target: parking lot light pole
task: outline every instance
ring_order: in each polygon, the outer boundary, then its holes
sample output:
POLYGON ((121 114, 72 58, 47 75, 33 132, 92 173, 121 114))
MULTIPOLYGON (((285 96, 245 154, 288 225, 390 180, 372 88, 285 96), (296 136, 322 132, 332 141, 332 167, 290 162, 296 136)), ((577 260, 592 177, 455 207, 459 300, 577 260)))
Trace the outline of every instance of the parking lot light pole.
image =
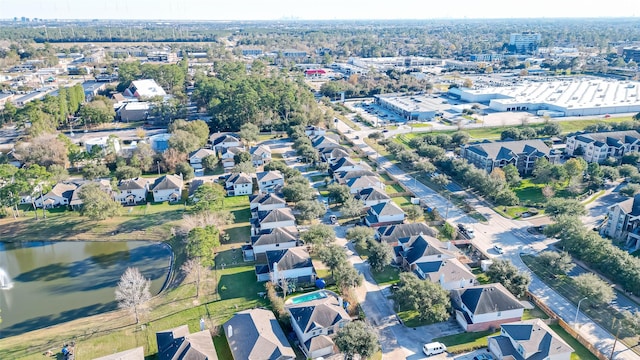
POLYGON ((580 300, 579 301, 577 307, 576 315, 575 316, 574 323, 577 330, 577 322, 580 306, 582 301, 587 299, 587 297, 585 297, 580 300))

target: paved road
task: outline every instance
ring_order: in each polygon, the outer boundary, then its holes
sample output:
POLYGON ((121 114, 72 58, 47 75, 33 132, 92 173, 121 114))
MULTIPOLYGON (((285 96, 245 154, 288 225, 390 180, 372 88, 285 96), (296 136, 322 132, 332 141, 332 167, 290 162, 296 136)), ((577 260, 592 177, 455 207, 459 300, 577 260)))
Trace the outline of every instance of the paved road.
MULTIPOLYGON (((526 230, 531 224, 525 221, 517 221, 504 218, 480 201, 476 200, 472 205, 488 220, 487 224, 480 223, 466 215, 449 201, 431 189, 414 179, 382 156, 376 155, 378 166, 398 178, 398 180, 411 189, 431 206, 440 209, 441 214, 443 209, 449 209, 448 215, 451 222, 468 224, 475 229, 476 237, 472 240, 476 246, 495 258, 505 258, 510 260, 522 271, 530 272, 521 260, 519 254, 523 247, 528 246, 535 250, 544 250, 553 239, 542 239, 531 236, 526 230), (505 251, 505 255, 499 255, 492 249, 498 243, 505 251)), ((532 283, 530 287, 530 291, 541 298, 549 307, 568 323, 572 323, 577 309, 574 305, 540 281, 536 276, 532 274, 532 283)), ((578 329, 581 334, 604 354, 610 354, 614 341, 613 335, 580 313, 578 322, 582 324, 578 329)), ((361 140, 373 130, 367 128, 360 131, 352 131, 347 136, 368 155, 375 155, 376 151, 361 140)), ((640 359, 638 355, 629 350, 625 345, 618 342, 613 356, 617 359, 640 359)), ((336 124, 338 130, 344 134, 351 130, 347 125, 340 121, 336 124)))

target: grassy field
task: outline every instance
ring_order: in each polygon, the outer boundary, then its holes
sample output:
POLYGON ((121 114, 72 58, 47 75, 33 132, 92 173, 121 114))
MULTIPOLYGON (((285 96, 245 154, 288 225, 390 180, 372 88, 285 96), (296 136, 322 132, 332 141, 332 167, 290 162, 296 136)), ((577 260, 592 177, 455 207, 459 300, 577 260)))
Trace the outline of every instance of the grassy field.
POLYGON ((396 197, 392 198, 392 201, 398 205, 398 206, 403 207, 411 205, 411 197, 407 196, 404 196, 400 197, 396 197))
POLYGON ((487 337, 497 335, 501 332, 495 332, 488 330, 489 331, 473 332, 467 332, 433 339, 434 342, 440 342, 447 346, 447 350, 449 353, 456 354, 467 352, 485 347, 488 345, 487 337))
POLYGON ((399 277, 400 271, 395 268, 390 266, 386 266, 381 272, 373 271, 372 269, 371 273, 374 279, 378 285, 382 285, 391 284, 395 283, 399 281, 399 277))
POLYGON ((404 192, 404 189, 399 184, 395 183, 396 184, 386 185, 385 188, 385 192, 390 195, 396 193, 400 192, 404 192))
POLYGON ((310 177, 311 182, 316 182, 323 181, 330 176, 328 175, 314 175, 310 177))
MULTIPOLYGON (((582 296, 573 283, 571 277, 564 275, 554 276, 543 266, 536 261, 534 256, 522 256, 522 259, 525 263, 543 282, 576 305, 582 296)), ((587 315, 594 321, 611 333, 615 333, 619 329, 613 327, 612 319, 621 317, 621 314, 615 309, 609 305, 601 305, 597 306, 587 298, 582 304, 581 311, 587 315)), ((627 345, 635 351, 637 351, 637 347, 635 347, 640 339, 640 334, 636 334, 622 330, 620 333, 620 339, 627 345)))

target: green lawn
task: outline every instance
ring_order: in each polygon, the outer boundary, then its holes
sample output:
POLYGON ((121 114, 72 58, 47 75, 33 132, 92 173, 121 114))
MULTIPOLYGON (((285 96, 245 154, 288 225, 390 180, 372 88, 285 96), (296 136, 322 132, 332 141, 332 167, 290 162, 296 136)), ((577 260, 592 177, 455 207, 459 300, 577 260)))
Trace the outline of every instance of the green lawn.
POLYGON ((571 354, 571 360, 597 360, 598 358, 594 355, 585 347, 581 344, 561 327, 561 326, 557 324, 553 324, 549 327, 575 350, 575 352, 571 354))
POLYGON ((224 330, 220 330, 221 333, 217 336, 213 338, 214 345, 219 360, 234 360, 229 346, 225 335, 223 331, 224 330))
POLYGON ((434 342, 440 342, 447 346, 447 351, 452 354, 457 354, 471 351, 488 346, 488 337, 497 335, 501 332, 493 332, 489 330, 488 331, 474 332, 468 332, 446 336, 433 339, 434 342))
POLYGON ((407 206, 412 205, 410 196, 404 196, 400 197, 394 197, 393 196, 392 201, 398 205, 398 206, 403 207, 407 206))
POLYGON ((518 187, 512 188, 520 200, 521 202, 534 204, 539 203, 544 203, 545 199, 542 193, 542 190, 545 186, 545 184, 538 184, 534 183, 531 179, 523 179, 518 187))
POLYGON ((393 181, 391 177, 386 173, 382 173, 381 175, 380 173, 380 176, 383 180, 385 182, 393 181))
POLYGON ((310 177, 311 182, 316 182, 323 181, 330 176, 328 175, 314 175, 310 177))
POLYGON ((429 322, 423 321, 419 319, 418 315, 419 315, 418 311, 414 310, 406 310, 396 313, 406 327, 413 328, 432 324, 429 322))
POLYGON ((372 269, 371 273, 374 279, 378 285, 382 285, 391 284, 395 283, 399 281, 399 277, 400 271, 395 268, 390 266, 386 266, 382 272, 377 272, 372 269))
POLYGON ((400 184, 394 183, 396 184, 386 185, 385 188, 386 193, 390 195, 396 193, 400 192, 404 192, 404 190, 400 184))
POLYGON ((473 268, 472 271, 473 274, 476 275, 476 280, 481 284, 487 284, 491 283, 491 282, 487 275, 482 270, 480 267, 476 267, 478 268, 473 268))
POLYGON ((523 315, 522 320, 537 319, 535 318, 542 319, 548 319, 548 315, 541 310, 541 309, 536 306, 532 309, 525 309, 523 315))
POLYGON ((410 123, 412 124, 407 124, 412 128, 431 128, 432 126, 431 124, 423 123, 410 123))

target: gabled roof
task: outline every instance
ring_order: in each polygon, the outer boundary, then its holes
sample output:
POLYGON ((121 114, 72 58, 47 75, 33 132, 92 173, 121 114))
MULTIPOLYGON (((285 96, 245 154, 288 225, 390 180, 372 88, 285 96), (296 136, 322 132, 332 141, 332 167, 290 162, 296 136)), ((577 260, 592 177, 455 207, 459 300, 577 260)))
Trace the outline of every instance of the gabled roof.
POLYGON ((412 223, 410 224, 402 224, 386 226, 378 228, 377 231, 381 241, 384 241, 388 243, 396 243, 400 238, 404 238, 423 234, 434 238, 437 234, 434 230, 424 223, 412 223))
POLYGON ((189 155, 189 159, 190 158, 194 157, 202 159, 210 155, 214 155, 216 154, 215 151, 214 151, 210 149, 202 148, 193 152, 189 155))
POLYGON ((294 228, 280 227, 282 228, 275 228, 262 231, 257 235, 251 237, 251 244, 254 246, 267 245, 280 244, 290 242, 297 242, 297 230, 294 228))
POLYGON ((337 158, 347 157, 350 155, 348 150, 344 147, 342 146, 338 146, 336 147, 322 148, 324 149, 320 152, 326 157, 337 158))
POLYGON ((133 94, 134 96, 136 91, 140 97, 146 97, 165 96, 167 95, 163 88, 158 85, 155 80, 151 79, 144 79, 132 81, 131 86, 130 84, 130 89, 134 90, 133 94))
POLYGON ((270 171, 260 172, 256 173, 256 175, 258 182, 263 182, 275 180, 284 180, 284 176, 280 173, 281 172, 276 170, 274 171, 270 171))
POLYGON ((221 154, 222 155, 226 155, 228 154, 232 155, 236 155, 244 151, 244 149, 240 147, 232 146, 230 147, 226 147, 222 149, 221 154))
POLYGON ((384 192, 376 188, 367 188, 359 191, 355 197, 360 200, 365 201, 363 202, 370 201, 388 200, 392 199, 384 192))
POLYGON ((101 179, 102 180, 86 181, 79 183, 77 183, 78 187, 73 191, 72 196, 69 202, 69 205, 74 206, 83 204, 83 200, 80 197, 80 193, 87 184, 94 183, 98 184, 100 189, 111 196, 113 194, 110 181, 109 180, 101 179))
POLYGON ((253 181, 251 175, 246 173, 237 173, 229 175, 231 176, 225 181, 234 185, 243 184, 252 184, 253 181))
POLYGON ((172 190, 177 188, 182 190, 183 184, 183 180, 181 175, 164 175, 156 180, 152 188, 153 191, 160 190, 172 190))
POLYGON ((313 266, 311 258, 307 251, 302 247, 296 247, 280 250, 274 250, 266 251, 267 264, 271 272, 276 270, 273 267, 274 263, 277 263, 277 270, 286 270, 308 268, 313 266))
POLYGON ((329 144, 332 145, 339 145, 339 140, 336 139, 327 135, 320 135, 312 138, 311 139, 312 146, 315 148, 322 147, 327 147, 325 146, 329 144))
POLYGON ((250 195, 249 198, 251 204, 269 205, 280 204, 286 204, 286 201, 281 197, 275 194, 271 193, 266 194, 250 195))
POLYGON ((209 330, 204 330, 193 334, 189 334, 189 330, 187 325, 183 325, 173 329, 157 332, 156 335, 158 347, 158 360, 217 360, 218 358, 209 330))
POLYGON ((213 146, 225 144, 223 143, 238 143, 241 141, 237 137, 231 134, 215 134, 211 135, 210 140, 211 141, 213 146))
POLYGON ((350 171, 339 171, 335 173, 334 172, 334 176, 338 181, 339 183, 344 184, 348 179, 360 177, 365 176, 377 176, 375 173, 369 170, 354 170, 350 171))
POLYGON ((551 329, 540 319, 533 319, 523 321, 505 324, 501 325, 503 335, 494 337, 501 349, 502 355, 511 355, 518 359, 525 359, 513 346, 512 342, 507 339, 512 339, 524 349, 524 353, 530 355, 525 358, 528 360, 542 360, 554 355, 573 352, 575 350, 570 346, 551 329), (506 338, 506 342, 497 338, 506 338))
POLYGON ((453 294, 459 298, 469 311, 475 315, 492 313, 517 309, 522 309, 523 306, 514 295, 513 295, 501 284, 495 283, 493 284, 480 285, 462 289, 453 290, 453 294))
POLYGON ((136 348, 127 350, 113 354, 98 358, 92 360, 144 360, 144 348, 141 346, 136 348))
POLYGON ((621 147, 625 144, 631 144, 640 141, 640 133, 635 130, 629 130, 627 131, 597 132, 595 133, 579 133, 574 135, 577 140, 586 143, 592 143, 596 146, 600 147, 606 144, 607 145, 613 147, 621 147))
POLYGON ((368 215, 378 216, 376 217, 384 216, 388 216, 400 214, 404 214, 404 212, 398 205, 393 202, 385 202, 387 203, 382 203, 374 205, 368 210, 368 215))
POLYGON ((325 335, 320 335, 311 338, 305 342, 305 347, 307 348, 309 352, 313 352, 317 350, 323 349, 328 347, 332 347, 335 345, 334 344, 333 340, 329 337, 325 335))
POLYGON ((551 149, 541 140, 536 139, 532 140, 509 141, 493 142, 485 142, 477 144, 467 145, 466 150, 497 161, 502 160, 507 161, 517 157, 521 154, 536 155, 540 157, 542 156, 549 155, 551 149))
POLYGON ((426 235, 419 235, 406 238, 402 238, 397 241, 403 245, 403 248, 408 250, 401 251, 400 255, 411 265, 421 258, 427 256, 437 256, 442 259, 453 258, 453 254, 447 250, 445 245, 437 239, 426 235))
POLYGON ((429 262, 424 262, 416 263, 417 267, 424 273, 426 277, 433 282, 439 282, 441 279, 445 282, 451 282, 455 281, 475 279, 475 275, 465 266, 460 261, 454 258, 453 258, 429 262))
POLYGON ((295 359, 296 356, 276 318, 272 312, 264 309, 253 309, 236 313, 232 318, 223 325, 224 330, 234 359, 238 360, 242 359, 255 360, 284 360, 295 359))
POLYGON ((271 154, 271 151, 269 147, 263 145, 259 145, 259 146, 251 148, 250 151, 251 154, 255 156, 261 156, 266 153, 267 154, 271 154))
POLYGON ((139 190, 146 189, 148 184, 149 184, 149 179, 141 178, 137 178, 122 180, 121 179, 118 185, 118 189, 121 191, 132 190, 139 190))
POLYGON ((352 178, 346 181, 346 185, 352 188, 371 188, 380 185, 382 181, 378 177, 374 176, 361 176, 363 177, 352 178))
POLYGON ((51 196, 63 197, 70 200, 72 198, 73 192, 80 186, 75 183, 57 183, 44 197, 51 196))
POLYGON ((297 323, 303 333, 307 333, 315 329, 319 329, 330 327, 342 320, 351 320, 347 312, 340 304, 338 299, 333 294, 320 299, 304 302, 297 304, 289 304, 285 306, 291 315, 291 320, 297 323))
POLYGON ((274 210, 266 211, 258 211, 258 219, 259 223, 281 222, 284 221, 295 221, 295 218, 290 208, 279 208, 274 210))
POLYGON ((349 157, 344 157, 337 160, 332 166, 331 164, 331 169, 335 171, 343 167, 354 166, 360 166, 361 164, 356 162, 349 157))

